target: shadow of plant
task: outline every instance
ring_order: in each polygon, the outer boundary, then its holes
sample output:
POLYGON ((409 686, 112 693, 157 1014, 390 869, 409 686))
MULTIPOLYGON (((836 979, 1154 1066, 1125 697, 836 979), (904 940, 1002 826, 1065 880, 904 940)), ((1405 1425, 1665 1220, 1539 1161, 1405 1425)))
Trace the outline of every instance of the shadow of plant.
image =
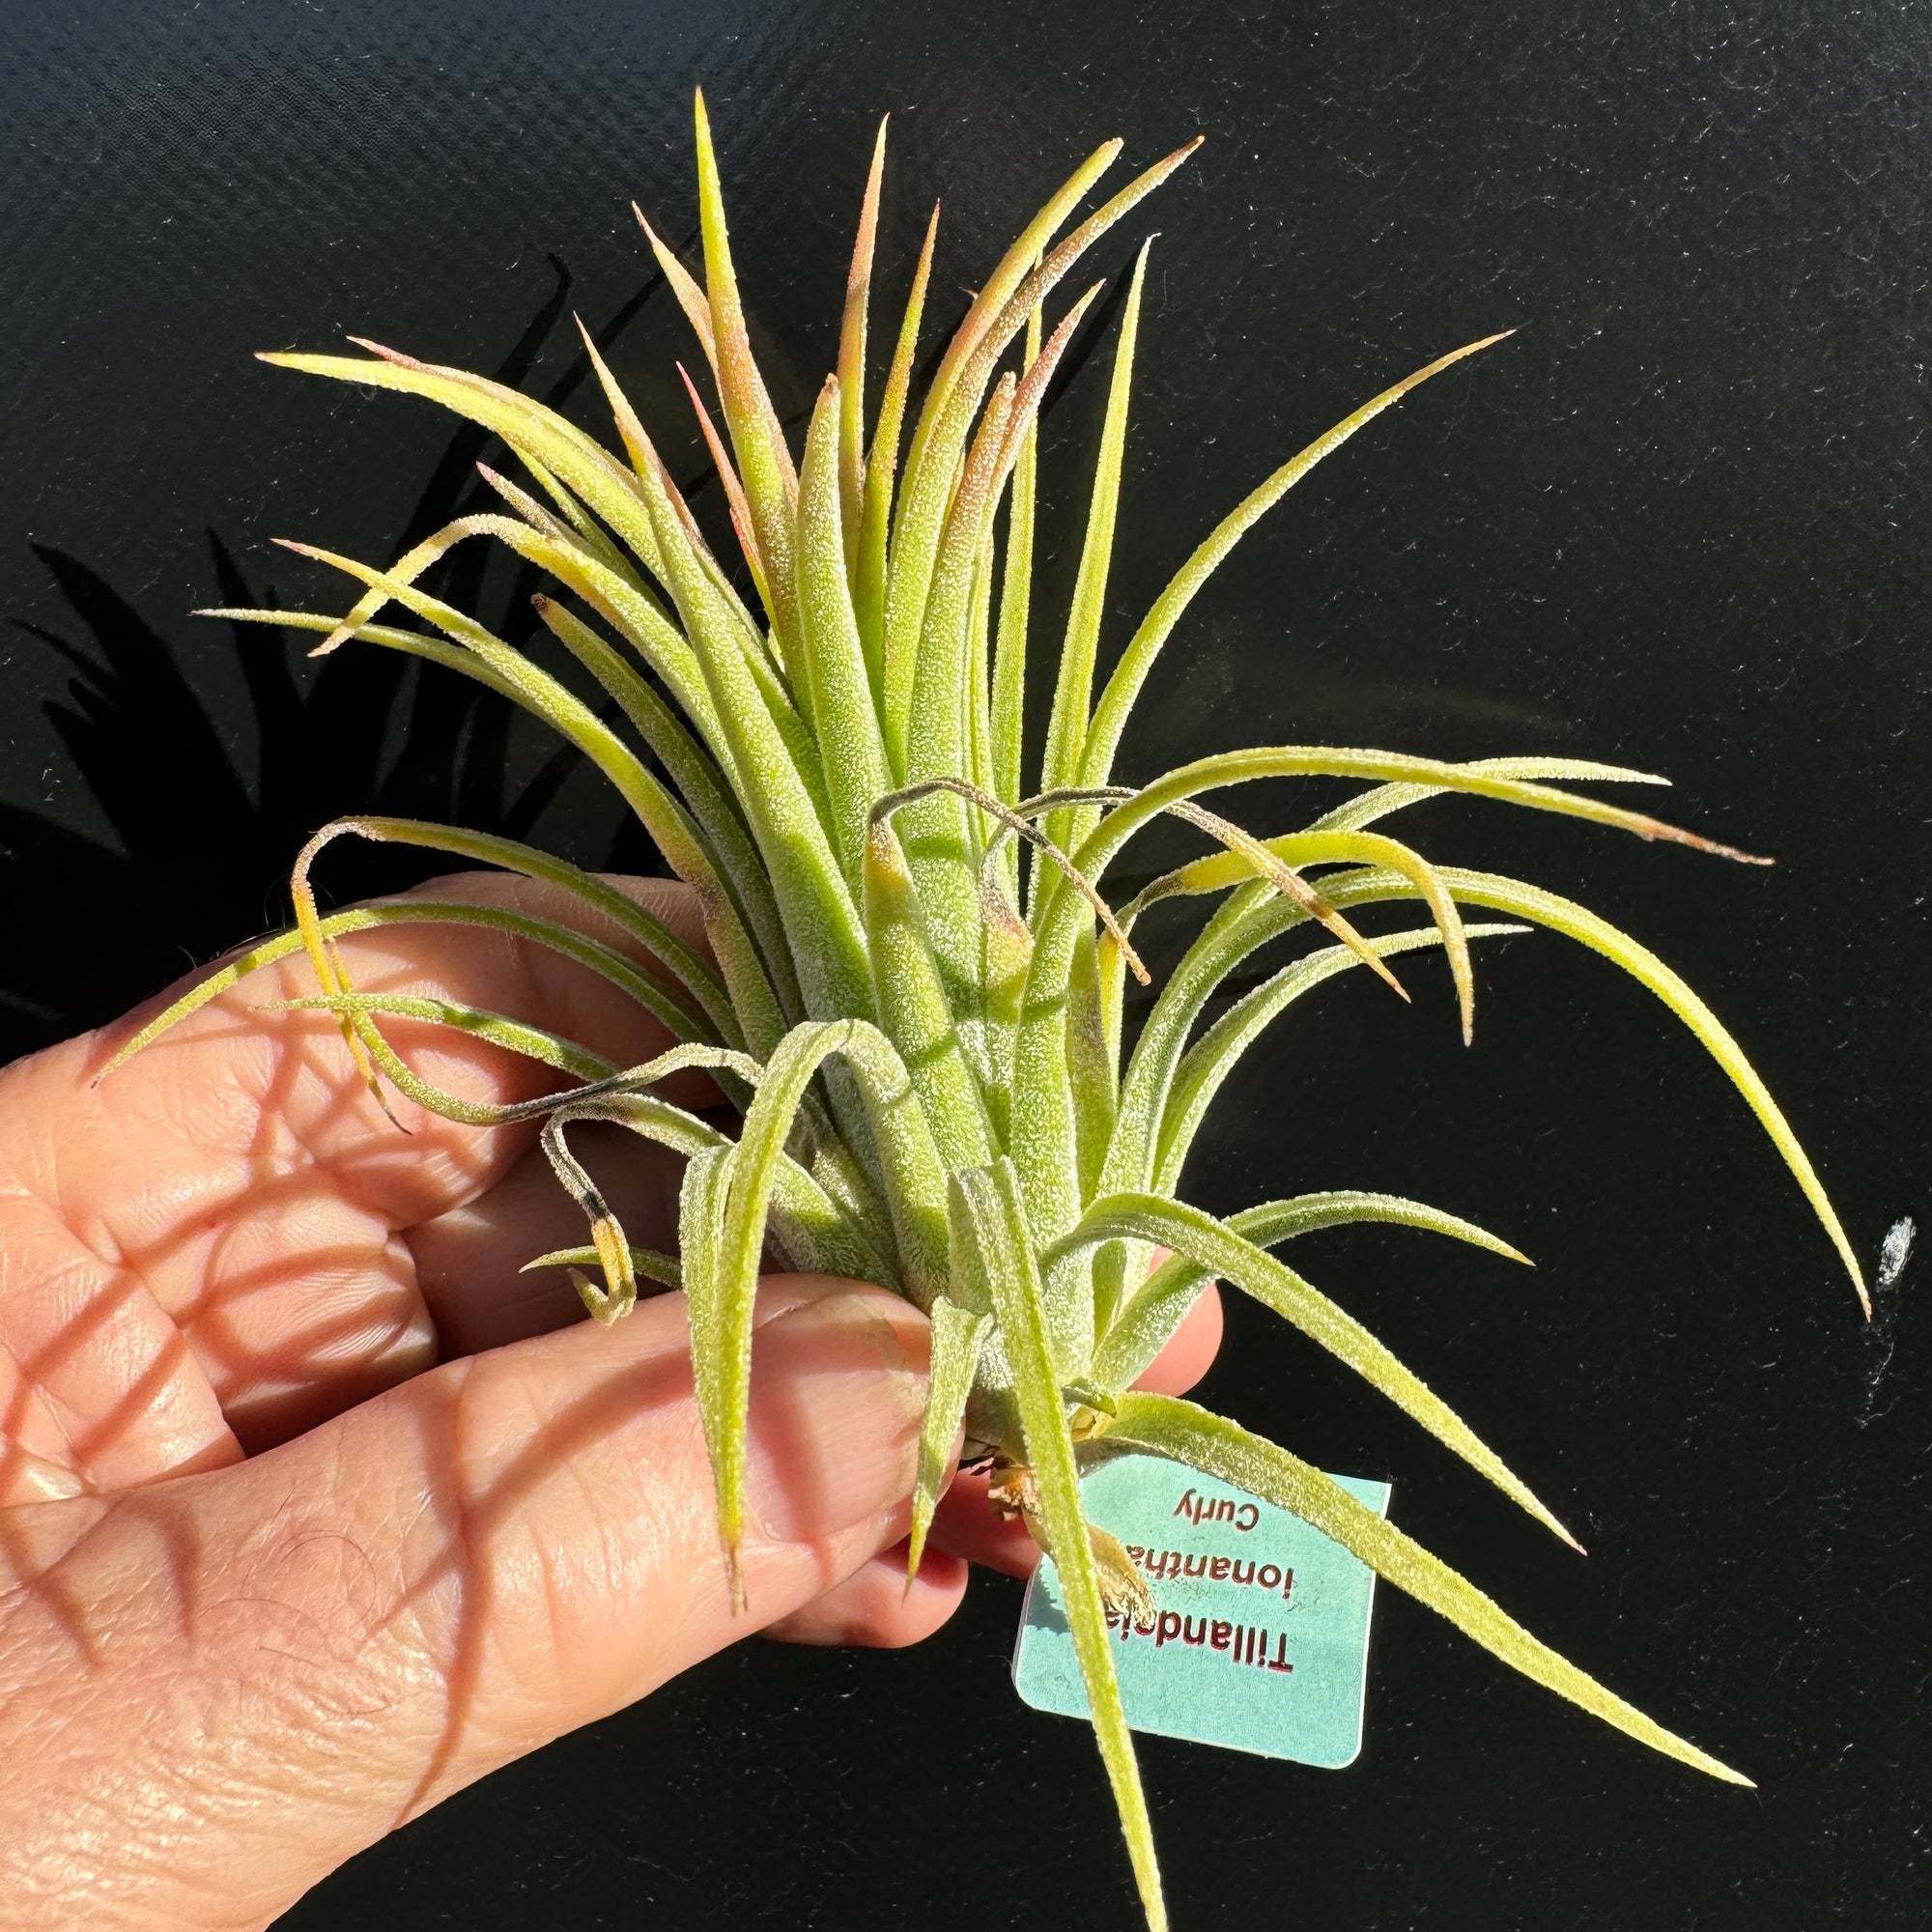
MULTIPOLYGON (((300 678, 296 664, 314 639, 254 626, 232 626, 233 646, 250 701, 259 750, 251 785, 167 642, 95 569, 56 548, 34 545, 77 625, 72 635, 13 620, 73 668, 66 701, 49 701, 45 713, 112 832, 111 841, 87 836, 53 814, 0 802, 0 881, 10 903, 38 914, 34 945, 9 948, 0 963, 0 1063, 112 1018, 195 963, 288 920, 284 886, 294 854, 318 826, 349 810, 429 817, 525 838, 582 757, 566 744, 513 786, 509 756, 514 707, 461 676, 381 650, 341 650, 300 678)), ((473 543, 454 551, 425 582, 517 643, 538 629, 527 600, 541 580, 526 565, 507 573, 473 543)), ((391 556, 453 519, 496 503, 474 472, 496 439, 466 424, 449 440, 402 530, 383 554, 391 556)), ((331 856, 329 889, 343 901, 397 890, 444 867, 418 852, 361 846, 331 856)), ((571 274, 553 257, 555 286, 493 376, 521 386, 567 313, 571 274)), ((218 534, 208 536, 221 604, 265 605, 218 534)), ((588 862, 639 873, 663 869, 649 844, 626 829, 588 862)), ((654 273, 595 336, 607 349, 663 283, 654 273)), ((554 408, 589 377, 588 356, 579 353, 542 397, 554 408)))

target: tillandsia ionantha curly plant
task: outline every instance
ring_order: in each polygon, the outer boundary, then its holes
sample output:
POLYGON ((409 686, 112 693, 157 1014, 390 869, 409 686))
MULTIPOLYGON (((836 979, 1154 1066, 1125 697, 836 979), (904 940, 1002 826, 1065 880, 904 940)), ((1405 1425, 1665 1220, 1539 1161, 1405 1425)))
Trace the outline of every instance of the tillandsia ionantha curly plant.
POLYGON ((319 831, 295 865, 297 929, 222 967, 126 1045, 122 1060, 254 968, 302 948, 361 1074, 454 1120, 488 1124, 543 1117, 547 1154, 588 1217, 590 1243, 530 1264, 570 1266, 591 1314, 613 1322, 634 1306, 639 1277, 683 1288, 724 1552, 737 1603, 753 1292, 768 1241, 788 1264, 887 1283, 931 1318, 931 1367, 908 1558, 914 1573, 958 1442, 1052 1557, 1149 1924, 1166 1923, 1149 1819, 1109 1651, 1107 1613, 1149 1608, 1146 1579, 1081 1507, 1081 1471, 1123 1450, 1173 1459, 1293 1512, 1528 1676, 1670 1757, 1744 1782, 1541 1644, 1462 1577, 1293 1454, 1191 1403, 1132 1388, 1210 1277, 1230 1282, 1304 1330, 1567 1542, 1554 1516, 1442 1400, 1271 1250, 1292 1236, 1350 1221, 1389 1221, 1516 1253, 1470 1223, 1407 1200, 1361 1192, 1305 1193, 1217 1221, 1180 1198, 1188 1151, 1209 1102, 1258 1034, 1302 993, 1360 963, 1396 987, 1391 956, 1439 947, 1471 1035, 1471 940, 1540 924, 1595 949, 1658 994, 1718 1060, 1765 1126, 1864 1295, 1858 1263, 1809 1161, 1738 1045, 1692 991, 1652 953, 1580 906, 1515 879, 1434 864, 1377 825, 1445 791, 1556 812, 1735 859, 1746 855, 1550 781, 1662 783, 1636 771, 1555 757, 1452 763, 1381 752, 1297 745, 1221 753, 1130 786, 1114 759, 1132 707, 1189 604, 1245 532, 1320 461, 1417 385, 1499 337, 1451 352, 1380 393, 1261 482, 1181 564, 1094 694, 1148 249, 1127 291, 1041 765, 1026 775, 1022 737, 1041 400, 1098 285, 1051 320, 1047 304, 1086 251, 1189 157, 1190 141, 1057 239, 1121 149, 1111 141, 1079 165, 983 280, 911 415, 910 389, 933 255, 935 209, 867 435, 867 316, 886 135, 882 127, 861 213, 838 350, 796 460, 751 352, 702 96, 696 133, 704 281, 644 229, 711 368, 724 428, 689 385, 743 555, 737 579, 714 551, 586 333, 625 455, 509 387, 365 343, 368 358, 273 354, 273 364, 432 399, 502 440, 528 484, 483 471, 504 508, 454 522, 384 569, 295 545, 365 587, 348 612, 217 611, 403 651, 468 674, 554 725, 612 781, 703 909, 708 959, 599 877, 510 839, 398 818, 348 817, 319 831), (647 1065, 621 1068, 512 1016, 354 988, 332 941, 339 933, 406 921, 462 922, 554 950, 626 990, 682 1042, 647 1065), (344 834, 426 847, 554 882, 656 956, 662 979, 576 929, 502 908, 414 899, 320 916, 308 874, 321 848, 344 834), (602 692, 603 711, 418 582, 453 545, 492 536, 556 580, 537 614, 602 692), (573 1122, 611 1121, 686 1155, 677 1258, 634 1249, 567 1143, 573 1122), (404 1064, 381 1027, 389 1015, 462 1029, 554 1068, 575 1084, 520 1106, 484 1107, 433 1088, 404 1064), (1204 793, 1303 774, 1368 781, 1349 802, 1287 836, 1261 838, 1197 803, 1204 793), (1218 896, 1122 1062, 1124 974, 1148 980, 1131 929, 1162 898, 1218 896), (1198 828, 1213 849, 1115 906, 1102 890, 1122 847, 1160 814, 1198 828), (1203 1025, 1218 988, 1264 942, 1319 926, 1336 942, 1285 964, 1203 1025), (736 1140, 652 1092, 670 1071, 704 1066, 743 1115, 736 1140), (1429 923, 1367 938, 1347 915, 1383 901, 1420 901, 1429 923), (377 622, 393 603, 423 627, 377 622))

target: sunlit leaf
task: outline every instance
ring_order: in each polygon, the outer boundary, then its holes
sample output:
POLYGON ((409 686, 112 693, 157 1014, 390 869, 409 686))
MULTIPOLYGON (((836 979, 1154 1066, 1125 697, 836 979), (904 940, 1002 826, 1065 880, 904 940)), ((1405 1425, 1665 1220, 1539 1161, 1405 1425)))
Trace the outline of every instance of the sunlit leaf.
POLYGON ((952 1470, 952 1454, 960 1431, 984 1339, 992 1321, 987 1314, 974 1312, 944 1296, 930 1308, 931 1334, 927 1400, 921 1430, 919 1469, 914 1492, 907 1559, 907 1587, 917 1577, 939 1495, 952 1470))
POLYGON ((1117 1419, 1095 1446, 1095 1454, 1132 1450, 1176 1460, 1294 1514, 1346 1548, 1383 1577, 1447 1618, 1467 1635, 1519 1671, 1649 1747, 1723 1781, 1748 1786, 1751 1781, 1659 1725, 1527 1633, 1465 1579, 1314 1467, 1286 1451, 1182 1399, 1130 1393, 1121 1398, 1117 1419))
POLYGON ((989 1168, 964 1170, 952 1177, 951 1208, 954 1248, 991 1298, 1013 1374, 1025 1453, 1059 1577, 1079 1666, 1150 1925, 1163 1928, 1166 1920, 1149 1814, 1112 1662, 1103 1600, 1081 1500, 1074 1447, 1051 1353, 1034 1248, 1010 1164, 1003 1159, 989 1168))
MULTIPOLYGON (((1556 1518, 1443 1401, 1359 1323, 1275 1257, 1196 1208, 1149 1193, 1106 1196, 1090 1208, 1073 1234, 1041 1258, 1044 1264, 1056 1260, 1060 1249, 1128 1238, 1161 1245, 1232 1283, 1277 1313, 1356 1373, 1564 1541, 1580 1548, 1556 1518)), ((1107 1379, 1096 1359, 1095 1377, 1107 1379)))

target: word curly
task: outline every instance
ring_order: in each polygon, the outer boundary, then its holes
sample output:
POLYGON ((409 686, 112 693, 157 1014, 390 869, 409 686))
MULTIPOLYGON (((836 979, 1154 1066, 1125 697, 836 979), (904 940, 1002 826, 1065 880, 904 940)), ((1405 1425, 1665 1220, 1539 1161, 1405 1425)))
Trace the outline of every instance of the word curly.
POLYGON ((1260 1520, 1260 1507, 1251 1499, 1237 1503, 1232 1498, 1215 1499, 1200 1495, 1190 1487, 1178 1502, 1172 1514, 1178 1517, 1186 1517, 1197 1524, 1208 1521, 1226 1521, 1243 1534, 1255 1528, 1260 1520))

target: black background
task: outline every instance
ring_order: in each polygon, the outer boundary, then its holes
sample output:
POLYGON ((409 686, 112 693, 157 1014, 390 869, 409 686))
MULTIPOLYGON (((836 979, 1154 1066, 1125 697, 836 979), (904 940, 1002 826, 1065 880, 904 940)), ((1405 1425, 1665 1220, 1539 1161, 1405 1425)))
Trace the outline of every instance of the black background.
MULTIPOLYGON (((523 829, 588 863, 639 863, 595 783, 467 695, 349 651, 317 678, 294 645, 186 617, 218 598, 346 601, 336 583, 266 544, 287 533, 378 559, 468 497, 472 442, 425 407, 265 370, 248 352, 361 334, 525 382, 600 429, 567 316, 580 310, 687 476, 698 470, 671 364, 690 348, 627 213, 635 194, 680 242, 694 231, 689 88, 707 85, 754 327, 783 411, 802 409, 832 356, 846 248, 876 115, 895 114, 881 280, 896 302, 929 199, 946 197, 934 318, 949 324, 1007 239, 1078 156, 1114 132, 1140 164, 1203 129, 1204 153, 1101 250, 1111 275, 1156 225, 1109 649, 1210 522, 1290 450, 1401 372, 1497 327, 1521 332, 1386 415, 1253 534, 1172 643, 1122 759, 1129 778, 1236 742, 1383 743, 1450 757, 1548 750, 1670 772, 1669 814, 1779 858, 1771 873, 1463 802, 1416 813, 1409 833, 1435 856, 1517 867, 1625 923, 1690 976, 1758 1059, 1870 1262, 1895 1216, 1925 1213, 1927 731, 1925 331, 1932 14, 1900 6, 1479 6, 841 4, 14 4, 0 17, 0 829, 8 913, 0 998, 8 1052, 93 1023, 284 912, 280 882, 298 838, 333 811, 376 804, 523 829)), ((1300 1261, 1463 1409, 1591 1546, 1579 1562, 1292 1337, 1237 1309, 1207 1399, 1332 1467, 1395 1479, 1394 1516, 1588 1668, 1760 1780, 1753 1794, 1702 1782, 1521 1683, 1393 1592, 1378 1604, 1364 1755, 1333 1774, 1148 1740, 1142 1753, 1179 1926, 1906 1927, 1932 1922, 1925 1731, 1932 1423, 1916 1263, 1863 1329, 1829 1246, 1732 1090, 1669 1017, 1595 957, 1544 935, 1487 952, 1476 1052, 1456 1044, 1445 974, 1415 961, 1413 1012, 1349 975, 1258 1050, 1198 1151, 1186 1191, 1213 1209, 1314 1185, 1381 1186, 1474 1215, 1533 1252, 1536 1273, 1418 1236, 1326 1236, 1300 1261)), ((949 1631, 903 1657, 742 1646, 649 1700, 457 1798, 324 1884, 285 1924, 1127 1924, 1125 1863, 1090 1737, 1016 1705, 1006 1678, 1017 1587, 982 1579, 949 1631)), ((1082 364, 1047 418, 1048 609, 1068 585, 1107 356, 1082 364)), ((465 563, 455 594, 514 611, 526 585, 465 563)), ((1286 790, 1239 801, 1264 832, 1308 813, 1286 790)))

